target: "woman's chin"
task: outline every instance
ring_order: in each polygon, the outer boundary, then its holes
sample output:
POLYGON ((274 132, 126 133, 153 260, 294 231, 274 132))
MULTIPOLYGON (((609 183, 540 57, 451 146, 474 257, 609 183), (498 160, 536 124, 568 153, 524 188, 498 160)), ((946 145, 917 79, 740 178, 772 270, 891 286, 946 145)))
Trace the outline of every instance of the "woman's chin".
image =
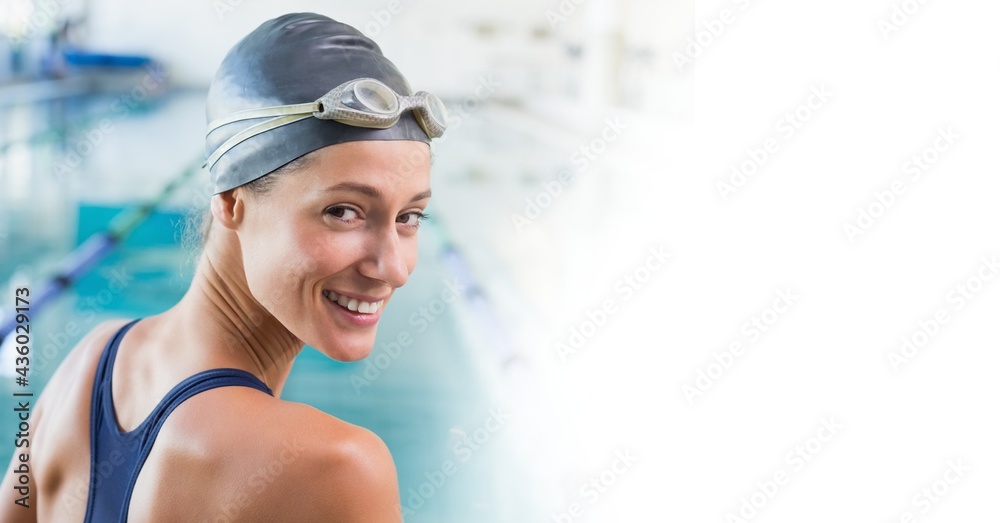
POLYGON ((321 353, 334 360, 344 362, 351 362, 360 360, 370 355, 372 350, 373 344, 369 343, 365 343, 352 346, 337 345, 335 346, 321 347, 313 346, 321 353))

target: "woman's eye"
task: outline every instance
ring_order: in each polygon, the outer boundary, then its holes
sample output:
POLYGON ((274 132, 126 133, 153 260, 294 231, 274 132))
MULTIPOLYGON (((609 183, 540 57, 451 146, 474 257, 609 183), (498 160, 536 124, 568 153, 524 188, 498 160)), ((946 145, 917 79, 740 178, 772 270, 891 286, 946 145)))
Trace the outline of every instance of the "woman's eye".
POLYGON ((418 227, 420 222, 430 217, 428 216, 430 215, 417 211, 413 212, 407 213, 401 215, 397 218, 397 222, 401 223, 404 225, 416 228, 418 227))
POLYGON ((326 209, 325 213, 338 219, 344 221, 350 221, 357 218, 358 214, 356 210, 343 206, 333 206, 326 209))

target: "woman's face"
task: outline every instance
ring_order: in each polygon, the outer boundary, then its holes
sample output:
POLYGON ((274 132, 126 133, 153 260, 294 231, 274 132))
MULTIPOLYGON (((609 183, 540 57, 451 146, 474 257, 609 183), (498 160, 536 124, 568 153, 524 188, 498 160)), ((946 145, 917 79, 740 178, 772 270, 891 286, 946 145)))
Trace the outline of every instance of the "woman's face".
POLYGON ((378 322, 395 289, 403 286, 417 263, 417 225, 430 199, 430 148, 424 143, 413 141, 355 141, 329 146, 314 152, 304 168, 280 175, 268 192, 253 196, 244 191, 245 219, 237 229, 250 293, 297 338, 337 361, 354 361, 368 356, 373 346, 378 322))

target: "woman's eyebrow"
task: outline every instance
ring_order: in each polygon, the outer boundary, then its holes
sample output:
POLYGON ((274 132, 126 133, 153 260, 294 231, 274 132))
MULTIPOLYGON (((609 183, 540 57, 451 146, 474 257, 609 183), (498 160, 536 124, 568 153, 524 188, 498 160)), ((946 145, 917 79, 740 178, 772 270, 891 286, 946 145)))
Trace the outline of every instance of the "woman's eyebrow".
MULTIPOLYGON (((343 182, 329 187, 325 191, 347 191, 356 192, 369 197, 377 199, 383 198, 382 192, 376 187, 366 184, 354 182, 343 182)), ((410 202, 418 201, 427 198, 431 197, 431 190, 428 189, 415 195, 411 198, 410 202)))
POLYGON ((428 189, 426 190, 416 194, 410 201, 411 203, 414 202, 427 198, 431 197, 431 191, 432 190, 428 189))

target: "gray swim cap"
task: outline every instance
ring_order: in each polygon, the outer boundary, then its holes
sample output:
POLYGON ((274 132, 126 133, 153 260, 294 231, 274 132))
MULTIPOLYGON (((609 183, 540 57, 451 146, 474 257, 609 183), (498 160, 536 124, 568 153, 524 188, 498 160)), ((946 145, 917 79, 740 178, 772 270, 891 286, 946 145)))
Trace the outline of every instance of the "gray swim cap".
MULTIPOLYGON (((237 43, 225 57, 212 82, 207 99, 207 121, 211 122, 239 111, 315 101, 335 87, 349 80, 368 77, 381 81, 401 95, 413 94, 407 81, 391 61, 384 57, 379 46, 353 27, 314 13, 292 13, 267 21, 237 43)), ((384 129, 358 127, 334 121, 310 117, 257 134, 225 151, 209 171, 215 194, 246 184, 309 152, 338 143, 367 140, 410 140, 430 143, 430 139, 417 122, 412 111, 405 111, 394 126, 384 129)), ((206 151, 209 156, 234 135, 268 118, 256 118, 229 123, 215 130, 206 137, 206 151)))

